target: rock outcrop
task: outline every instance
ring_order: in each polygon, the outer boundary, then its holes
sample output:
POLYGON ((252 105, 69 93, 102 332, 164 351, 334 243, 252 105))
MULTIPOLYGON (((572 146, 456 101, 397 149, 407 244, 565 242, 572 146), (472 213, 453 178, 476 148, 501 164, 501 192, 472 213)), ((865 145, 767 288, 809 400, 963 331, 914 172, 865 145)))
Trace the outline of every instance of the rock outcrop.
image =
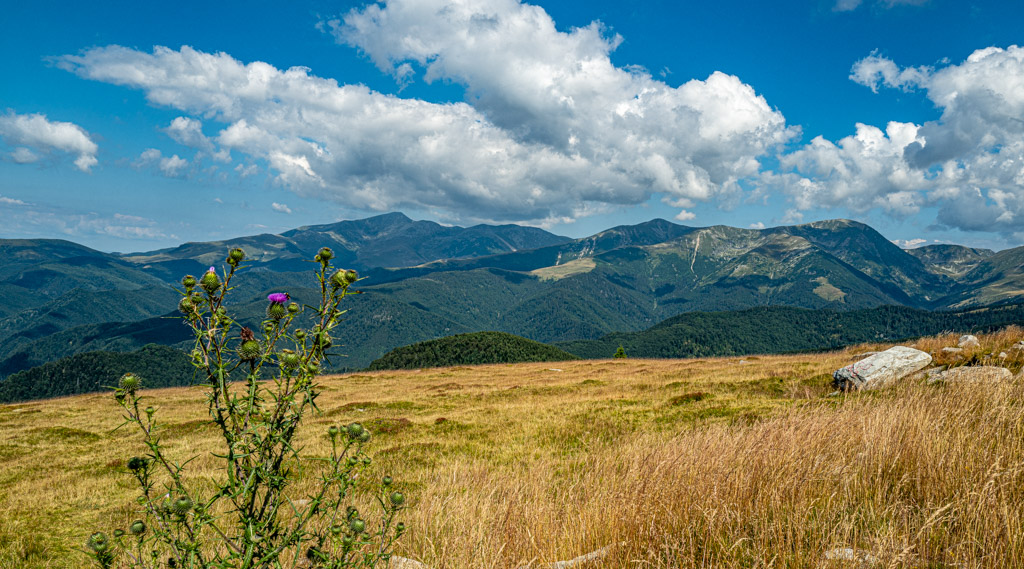
POLYGON ((960 337, 958 343, 958 347, 965 348, 972 348, 980 346, 980 343, 977 337, 973 335, 964 335, 960 337))
POLYGON ((1013 376, 1012 372, 1006 368, 995 366, 965 366, 952 368, 932 375, 927 380, 928 384, 945 383, 1002 382, 1012 380, 1013 376))
POLYGON ((833 386, 842 391, 879 389, 885 387, 906 376, 922 369, 933 360, 929 354, 920 350, 903 346, 897 346, 884 351, 839 369, 833 375, 833 386))

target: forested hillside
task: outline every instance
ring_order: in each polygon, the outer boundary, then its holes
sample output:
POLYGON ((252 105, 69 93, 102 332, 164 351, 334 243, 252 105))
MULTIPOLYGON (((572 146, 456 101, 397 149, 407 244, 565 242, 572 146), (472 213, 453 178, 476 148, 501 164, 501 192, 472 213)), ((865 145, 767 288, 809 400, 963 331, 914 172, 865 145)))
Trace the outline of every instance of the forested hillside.
POLYGON ((188 385, 193 380, 193 366, 184 352, 166 346, 148 345, 134 352, 120 353, 99 351, 78 354, 11 375, 0 383, 0 403, 57 397, 67 395, 100 391, 117 385, 118 380, 124 373, 131 372, 141 377, 146 387, 164 387, 188 385))
POLYGON ((964 311, 927 311, 905 307, 893 306, 851 311, 812 310, 790 307, 762 307, 730 312, 696 312, 679 315, 641 332, 609 334, 597 340, 566 342, 555 344, 560 348, 585 358, 608 358, 621 344, 631 357, 676 358, 800 352, 831 349, 858 343, 891 341, 937 334, 944 332, 979 332, 992 330, 1013 324, 1024 324, 1024 305, 1008 305, 964 311))
POLYGON ((371 363, 367 370, 408 369, 461 365, 575 360, 580 358, 555 347, 510 334, 490 331, 486 331, 452 336, 398 348, 371 363))

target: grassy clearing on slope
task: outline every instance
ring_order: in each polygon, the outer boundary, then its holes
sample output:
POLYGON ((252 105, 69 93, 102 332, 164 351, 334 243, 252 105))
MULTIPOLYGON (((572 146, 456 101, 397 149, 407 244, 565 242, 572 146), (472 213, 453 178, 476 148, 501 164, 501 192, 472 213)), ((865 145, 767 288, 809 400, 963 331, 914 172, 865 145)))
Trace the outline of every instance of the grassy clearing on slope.
MULTIPOLYGON (((528 562, 564 560, 615 543, 602 567, 818 567, 828 549, 849 547, 870 553, 890 567, 1024 567, 1024 387, 1020 384, 932 387, 908 383, 884 392, 828 398, 830 374, 868 346, 837 353, 695 360, 613 360, 485 366, 355 374, 323 378, 322 416, 312 417, 301 437, 313 454, 326 450, 325 427, 357 420, 373 429, 374 476, 391 473, 412 502, 404 518, 410 529, 398 552, 440 568, 511 568, 528 562)), ((134 490, 124 460, 144 451, 132 432, 111 431, 120 421, 111 395, 90 395, 0 408, 0 567, 53 568, 83 567, 85 556, 75 551, 95 527, 123 527, 134 518, 134 490)), ((206 410, 200 388, 151 390, 170 452, 183 460, 196 453, 192 476, 215 476, 216 433, 205 425, 206 410)), ((1014 333, 982 338, 983 352, 1010 340, 1014 333)), ((955 337, 918 342, 921 347, 954 345, 955 337)))

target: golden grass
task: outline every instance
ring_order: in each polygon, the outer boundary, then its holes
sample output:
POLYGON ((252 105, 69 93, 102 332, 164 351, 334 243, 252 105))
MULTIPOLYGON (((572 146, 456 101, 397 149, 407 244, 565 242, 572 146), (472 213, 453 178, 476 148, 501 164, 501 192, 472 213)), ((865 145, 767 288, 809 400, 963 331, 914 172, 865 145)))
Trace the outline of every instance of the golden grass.
POLYGON ((596 263, 594 259, 589 256, 584 258, 576 259, 565 263, 533 270, 529 273, 543 280, 557 280, 578 274, 587 273, 591 271, 596 267, 596 263))
MULTIPOLYGON (((411 502, 403 520, 411 527, 398 552, 437 568, 512 568, 526 563, 564 560, 615 543, 609 557, 593 565, 605 567, 828 567, 822 555, 836 547, 868 552, 887 567, 1024 567, 1024 388, 1019 381, 1006 385, 926 386, 910 382, 882 392, 828 398, 831 371, 850 362, 852 354, 885 346, 861 346, 837 353, 696 360, 609 360, 446 368, 431 370, 363 373, 323 378, 322 416, 312 417, 301 437, 311 453, 326 450, 325 426, 358 420, 374 430, 372 475, 392 474, 411 502)), ((121 422, 110 394, 99 394, 0 407, 0 568, 66 568, 86 566, 86 556, 75 551, 94 529, 123 527, 136 517, 133 485, 123 461, 144 450, 131 431, 110 432, 121 422)), ((183 460, 198 453, 192 472, 195 479, 216 476, 216 432, 205 424, 206 408, 200 387, 146 392, 168 425, 164 437, 171 454, 183 460)), ((1022 337, 1020 329, 983 337, 981 352, 1003 349, 1022 337)), ((917 341, 917 346, 933 351, 956 343, 956 336, 917 341)), ((361 512, 373 511, 360 495, 361 512)))

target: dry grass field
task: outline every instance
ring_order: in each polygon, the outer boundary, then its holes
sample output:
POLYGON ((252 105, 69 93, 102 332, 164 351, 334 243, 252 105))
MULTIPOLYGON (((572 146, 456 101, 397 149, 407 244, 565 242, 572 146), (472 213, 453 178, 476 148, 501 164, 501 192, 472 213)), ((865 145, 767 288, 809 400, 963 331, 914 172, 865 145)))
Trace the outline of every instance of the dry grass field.
MULTIPOLYGON (((1024 567, 1024 385, 1018 380, 1007 384, 927 386, 911 380, 887 391, 828 397, 831 372, 852 361, 853 354, 886 346, 863 346, 835 353, 694 360, 614 360, 445 368, 414 371, 362 373, 322 378, 321 415, 310 418, 301 438, 310 453, 326 449, 326 426, 358 421, 373 430, 371 477, 392 474, 411 502, 403 517, 410 528, 397 552, 436 568, 509 568, 569 559, 614 543, 607 557, 591 566, 649 568, 751 568, 862 567, 861 562, 827 561, 825 552, 848 547, 855 558, 869 555, 877 566, 931 568, 1024 567)), ((87 557, 78 551, 91 531, 125 526, 136 518, 135 489, 124 461, 145 450, 130 430, 114 431, 121 419, 110 393, 0 407, 0 568, 75 568, 87 566, 87 557)), ((208 425, 202 387, 145 391, 164 423, 166 447, 181 461, 198 454, 191 471, 198 478, 215 476, 217 435, 208 425)), ((1020 329, 982 338, 982 351, 1000 350, 1022 337, 1020 329)), ((917 346, 930 351, 955 344, 955 336, 920 341, 917 346)))

